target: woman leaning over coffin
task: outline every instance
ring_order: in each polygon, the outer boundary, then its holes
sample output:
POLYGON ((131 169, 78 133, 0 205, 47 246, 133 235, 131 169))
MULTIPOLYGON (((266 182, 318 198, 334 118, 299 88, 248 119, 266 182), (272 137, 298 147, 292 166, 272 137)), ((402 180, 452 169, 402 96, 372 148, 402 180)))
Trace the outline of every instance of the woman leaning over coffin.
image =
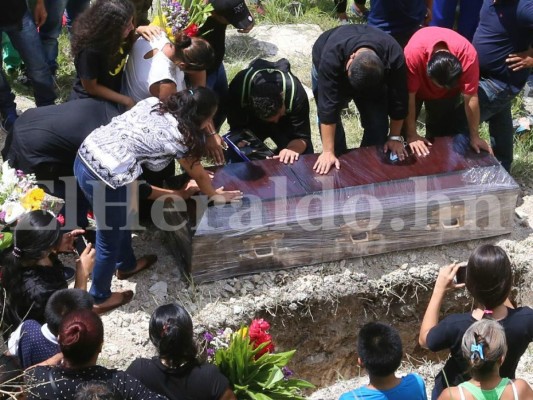
POLYGON ((136 205, 138 196, 154 200, 163 196, 174 195, 186 198, 200 190, 210 198, 215 197, 221 201, 231 201, 242 197, 241 191, 225 191, 221 188, 213 188, 210 177, 199 162, 205 151, 205 138, 204 127, 210 123, 217 108, 216 95, 208 88, 198 88, 179 92, 162 101, 152 97, 140 102, 127 112, 114 118, 111 123, 95 130, 85 139, 78 152, 74 166, 75 175, 82 191, 93 208, 97 225, 96 244, 96 259, 90 292, 95 299, 95 308, 103 312, 131 301, 132 292, 111 293, 110 284, 116 270, 118 279, 125 279, 151 266, 156 260, 156 256, 145 256, 136 260, 132 249, 129 219, 129 208, 125 204, 136 205), (146 184, 136 185, 144 165, 155 172, 164 168, 176 159, 193 180, 189 187, 179 191, 164 189, 146 184))

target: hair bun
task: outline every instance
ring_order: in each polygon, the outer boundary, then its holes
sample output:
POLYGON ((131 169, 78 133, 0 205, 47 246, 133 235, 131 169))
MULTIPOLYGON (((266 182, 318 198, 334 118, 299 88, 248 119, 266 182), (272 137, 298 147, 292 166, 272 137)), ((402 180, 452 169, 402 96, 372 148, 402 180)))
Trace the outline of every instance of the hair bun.
POLYGON ((188 47, 192 44, 192 39, 184 33, 180 32, 175 37, 175 46, 179 48, 184 49, 188 47))

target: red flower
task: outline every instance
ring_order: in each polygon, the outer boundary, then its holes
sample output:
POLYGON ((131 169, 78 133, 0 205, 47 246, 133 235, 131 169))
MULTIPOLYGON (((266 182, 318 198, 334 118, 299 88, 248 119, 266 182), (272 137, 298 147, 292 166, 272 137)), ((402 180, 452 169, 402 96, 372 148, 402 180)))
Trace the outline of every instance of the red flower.
POLYGON ((269 323, 262 319, 257 320, 253 320, 250 326, 248 334, 249 334, 250 340, 253 344, 255 348, 264 343, 268 343, 260 352, 256 354, 255 358, 258 359, 262 355, 268 352, 274 352, 274 346, 271 335, 267 332, 270 327, 269 323))
POLYGON ((198 35, 198 31, 199 31, 198 25, 194 24, 191 24, 183 31, 185 35, 189 36, 190 37, 194 37, 198 35))
POLYGON ((61 226, 64 226, 65 224, 65 219, 63 215, 62 214, 58 214, 57 218, 56 218, 61 226))

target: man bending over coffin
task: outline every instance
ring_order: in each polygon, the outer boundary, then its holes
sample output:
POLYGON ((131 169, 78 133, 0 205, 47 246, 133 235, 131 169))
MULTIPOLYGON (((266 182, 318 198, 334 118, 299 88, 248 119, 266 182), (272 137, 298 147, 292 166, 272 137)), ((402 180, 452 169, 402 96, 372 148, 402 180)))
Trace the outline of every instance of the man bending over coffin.
POLYGON ((279 158, 280 162, 291 164, 298 159, 300 154, 313 154, 309 116, 309 104, 307 95, 303 86, 297 77, 290 72, 290 63, 285 59, 274 62, 258 59, 252 62, 247 69, 240 71, 232 81, 229 87, 228 122, 232 131, 240 129, 247 129, 251 131, 261 140, 271 138, 277 146, 275 158, 279 158))
POLYGON ((458 104, 462 93, 464 97, 464 109, 467 116, 471 147, 478 153, 483 150, 493 153, 489 144, 480 138, 479 133, 480 112, 477 92, 479 81, 479 65, 478 58, 475 48, 464 37, 450 29, 435 27, 429 27, 418 30, 411 38, 405 49, 405 55, 408 72, 409 110, 404 128, 407 140, 418 156, 428 154, 429 142, 417 134, 416 125, 416 120, 423 102, 425 104, 426 118, 426 137, 445 136, 455 134, 457 127, 458 104))
POLYGON ((390 35, 372 26, 354 24, 341 26, 325 32, 317 39, 312 51, 312 84, 318 111, 319 125, 322 139, 323 151, 313 168, 318 174, 327 174, 333 165, 339 170, 341 164, 336 157, 347 150, 346 139, 340 116, 342 109, 353 99, 359 111, 364 132, 361 146, 382 145, 385 151, 389 150, 403 160, 407 154, 404 148, 401 133, 402 123, 407 114, 407 101, 406 68, 402 48, 390 35))

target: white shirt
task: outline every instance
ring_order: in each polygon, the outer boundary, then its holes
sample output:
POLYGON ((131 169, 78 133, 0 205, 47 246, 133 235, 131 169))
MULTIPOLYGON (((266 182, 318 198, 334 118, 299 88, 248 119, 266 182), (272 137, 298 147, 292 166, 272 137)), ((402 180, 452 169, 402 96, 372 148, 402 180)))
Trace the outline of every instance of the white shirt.
POLYGON ((178 129, 178 122, 171 114, 167 113, 160 115, 153 109, 159 102, 157 98, 151 97, 137 103, 132 109, 112 119, 108 125, 97 128, 85 139, 78 151, 78 155, 83 161, 86 166, 109 186, 115 188, 129 184, 142 174, 142 165, 146 166, 152 171, 160 171, 176 159, 180 159, 184 157, 188 149, 181 144, 182 136, 178 129))
POLYGON ((129 55, 125 70, 122 87, 123 93, 131 98, 136 102, 152 96, 150 92, 150 86, 155 83, 165 80, 169 80, 175 83, 178 92, 186 88, 184 77, 184 73, 164 54, 163 49, 170 42, 166 35, 161 35, 150 41, 148 41, 141 37, 135 43, 129 55), (147 54, 153 50, 158 50, 151 58, 147 54))

